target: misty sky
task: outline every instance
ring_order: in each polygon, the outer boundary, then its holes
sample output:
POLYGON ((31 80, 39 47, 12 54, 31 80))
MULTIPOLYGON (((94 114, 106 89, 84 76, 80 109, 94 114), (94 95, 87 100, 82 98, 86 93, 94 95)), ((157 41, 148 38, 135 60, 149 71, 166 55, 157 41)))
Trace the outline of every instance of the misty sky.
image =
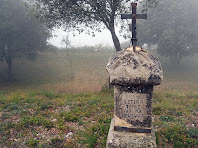
MULTIPOLYGON (((97 36, 93 37, 90 35, 84 34, 86 33, 78 34, 76 31, 76 36, 73 36, 72 33, 70 33, 69 38, 71 41, 71 45, 76 47, 77 46, 83 46, 85 45, 90 46, 100 44, 109 46, 113 46, 113 43, 111 35, 109 31, 108 30, 104 30, 100 33, 96 33, 96 35, 97 36)), ((64 29, 56 29, 51 33, 55 36, 50 39, 49 40, 50 43, 58 47, 64 47, 64 44, 61 43, 62 38, 68 34, 62 30, 64 29)), ((122 42, 126 41, 125 39, 119 36, 120 42, 122 42)), ((117 32, 116 30, 117 34, 119 34, 118 31, 117 32)))

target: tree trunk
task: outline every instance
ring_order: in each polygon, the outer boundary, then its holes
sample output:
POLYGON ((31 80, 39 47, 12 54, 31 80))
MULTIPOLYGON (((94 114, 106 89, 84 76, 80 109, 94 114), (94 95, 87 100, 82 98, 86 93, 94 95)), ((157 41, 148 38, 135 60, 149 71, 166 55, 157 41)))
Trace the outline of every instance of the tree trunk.
POLYGON ((179 53, 178 55, 177 64, 179 65, 181 61, 182 57, 179 53))
POLYGON ((121 47, 120 42, 115 32, 115 27, 114 26, 110 26, 109 29, 111 33, 113 42, 117 52, 121 50, 121 47))
POLYGON ((10 81, 12 80, 12 57, 8 56, 6 60, 8 67, 8 76, 7 80, 10 81))
MULTIPOLYGON (((114 22, 113 25, 112 25, 106 28, 110 29, 109 30, 112 36, 112 39, 117 52, 121 50, 121 47, 120 42, 115 32, 114 22)), ((109 89, 113 88, 113 85, 110 84, 110 76, 109 78, 109 89)))
POLYGON ((70 57, 71 55, 70 60, 70 66, 71 76, 72 80, 74 78, 73 67, 73 63, 72 58, 73 58, 71 54, 70 57))
POLYGON ((170 58, 171 64, 174 64, 174 60, 173 55, 170 55, 170 58))
POLYGON ((170 58, 171 64, 175 65, 179 65, 181 61, 182 57, 182 56, 178 54, 173 54, 175 55, 170 55, 170 58))

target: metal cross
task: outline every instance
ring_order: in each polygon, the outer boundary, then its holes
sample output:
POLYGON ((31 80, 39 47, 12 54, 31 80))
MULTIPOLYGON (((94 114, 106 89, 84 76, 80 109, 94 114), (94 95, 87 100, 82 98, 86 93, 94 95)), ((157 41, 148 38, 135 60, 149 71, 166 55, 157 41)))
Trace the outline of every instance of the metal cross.
POLYGON ((132 7, 132 14, 121 14, 121 19, 132 19, 132 39, 131 39, 133 47, 133 51, 136 52, 135 46, 137 46, 137 36, 136 23, 136 19, 147 19, 147 14, 136 14, 137 7, 137 3, 131 3, 132 7))

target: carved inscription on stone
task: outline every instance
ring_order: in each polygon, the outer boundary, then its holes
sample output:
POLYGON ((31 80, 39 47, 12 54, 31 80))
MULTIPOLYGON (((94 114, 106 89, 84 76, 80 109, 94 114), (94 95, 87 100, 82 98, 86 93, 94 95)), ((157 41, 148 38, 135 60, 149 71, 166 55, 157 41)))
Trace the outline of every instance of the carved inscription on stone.
POLYGON ((123 119, 136 120, 143 121, 147 113, 146 112, 146 105, 147 99, 146 94, 138 93, 131 93, 125 92, 123 93, 122 94, 122 111, 123 119))

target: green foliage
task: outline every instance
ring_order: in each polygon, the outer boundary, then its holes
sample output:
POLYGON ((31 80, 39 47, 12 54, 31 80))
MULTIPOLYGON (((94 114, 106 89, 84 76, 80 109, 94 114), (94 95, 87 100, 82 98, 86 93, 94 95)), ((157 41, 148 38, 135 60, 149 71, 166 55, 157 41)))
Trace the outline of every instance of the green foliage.
MULTIPOLYGON (((93 148, 97 146, 96 145, 100 144, 103 147, 107 146, 106 145, 106 141, 108 133, 110 123, 108 119, 108 122, 104 122, 101 120, 100 124, 96 124, 96 126, 92 126, 88 128, 86 132, 83 132, 82 136, 84 137, 84 142, 87 143, 89 148, 93 148)), ((104 121, 107 121, 105 118, 104 121)))
POLYGON ((154 107, 153 110, 153 114, 156 115, 160 115, 162 111, 163 110, 159 107, 154 107))
POLYGON ((32 104, 39 101, 36 97, 30 97, 28 96, 24 101, 26 104, 27 102, 29 106, 32 102, 32 104))
POLYGON ((165 146, 167 141, 170 145, 171 143, 175 148, 186 147, 194 147, 198 146, 196 143, 196 140, 194 139, 189 138, 187 134, 187 131, 185 127, 179 124, 173 124, 168 126, 163 129, 162 129, 156 133, 157 139, 158 139, 157 141, 159 145, 163 145, 165 146))
POLYGON ((0 107, 4 106, 6 102, 6 97, 0 96, 0 107))
POLYGON ((40 95, 44 96, 50 99, 58 97, 58 94, 54 93, 56 92, 46 90, 42 90, 37 92, 31 93, 29 93, 29 97, 34 97, 40 95))
POLYGON ((28 145, 32 147, 36 147, 39 143, 39 140, 35 139, 36 138, 32 138, 27 141, 28 145))
MULTIPOLYGON (((42 90, 36 91, 16 91, 2 96, 5 97, 4 104, 0 109, 3 114, 1 114, 0 123, 0 134, 2 138, 0 144, 10 147, 15 144, 10 139, 11 135, 15 138, 19 146, 23 145, 31 147, 79 147, 88 147, 92 148, 97 147, 105 147, 111 119, 113 118, 113 95, 112 90, 103 90, 97 93, 66 94, 58 95, 60 94, 53 93, 52 97, 47 96, 51 91, 47 92, 47 90, 43 91, 42 90), (72 132, 75 135, 70 139, 65 138, 68 132, 72 132), (15 103, 12 103, 13 100, 19 100, 15 103), (52 139, 46 142, 46 138, 52 139), (18 107, 14 111, 15 105, 18 107), (38 137, 43 134, 43 137, 38 137), (17 98, 23 98, 21 99, 15 99, 17 98)), ((196 116, 196 110, 192 106, 194 103, 196 95, 188 92, 179 93, 177 92, 159 92, 154 93, 154 97, 153 110, 155 114, 159 114, 160 116, 154 115, 155 120, 153 124, 157 130, 156 134, 157 138, 157 147, 198 147, 197 138, 197 129, 190 127, 187 131, 186 127, 186 123, 194 123, 188 114, 196 116)))
POLYGON ((19 108, 18 104, 10 104, 6 109, 6 111, 10 111, 17 110, 19 108))
POLYGON ((193 138, 198 138, 198 129, 194 128, 192 128, 188 130, 188 135, 193 138))
POLYGON ((1 126, 0 127, 0 131, 3 132, 9 129, 14 127, 15 124, 10 121, 5 121, 0 124, 1 126))
POLYGON ((68 29, 69 28, 73 30, 75 29, 79 31, 79 33, 86 31, 89 35, 95 36, 94 30, 95 31, 101 31, 101 28, 106 28, 111 32, 113 41, 116 49, 117 51, 121 50, 120 43, 118 38, 115 32, 115 20, 117 17, 119 11, 120 14, 120 12, 125 9, 123 8, 128 1, 126 0, 120 0, 114 1, 112 2, 107 0, 103 1, 80 0, 72 1, 65 1, 63 2, 62 0, 54 1, 37 0, 38 2, 37 9, 36 7, 37 12, 37 16, 38 16, 42 17, 40 18, 46 21, 49 27, 51 27, 62 24, 63 23, 67 28, 68 29), (46 9, 42 9, 41 4, 46 9), (57 1, 60 7, 57 7, 57 1), (84 28, 82 28, 82 23, 84 26, 84 28), (64 9, 68 9, 65 12, 64 9), (44 14, 45 15, 40 15, 40 14, 44 14), (75 24, 75 28, 74 26, 73 24, 75 24), (59 11, 54 11, 57 10, 59 11))
POLYGON ((3 119, 7 119, 11 116, 7 113, 3 113, 1 116, 1 119, 5 120, 3 119))
MULTIPOLYGON (((67 29, 76 30, 80 33, 85 32, 90 35, 95 36, 95 31, 101 32, 102 29, 106 28, 110 31, 114 45, 117 51, 121 50, 120 43, 118 38, 115 32, 115 26, 121 21, 120 16, 121 13, 125 13, 129 10, 131 12, 129 8, 131 1, 127 0, 113 0, 115 1, 104 0, 100 1, 86 0, 64 1, 60 0, 53 1, 39 0, 35 0, 38 2, 35 9, 35 13, 37 17, 47 22, 48 26, 51 28, 54 26, 65 24, 63 25, 67 29), (67 11, 64 10, 67 9, 67 11)), ((157 0, 150 0, 148 1, 142 1, 138 3, 140 4, 143 2, 143 9, 144 11, 147 7, 156 6, 158 2, 157 0)), ((123 31, 125 32, 125 28, 128 27, 128 22, 122 21, 119 34, 123 31)), ((67 44, 67 37, 64 42, 67 44)), ((126 35, 123 36, 126 38, 126 35)))
POLYGON ((142 23, 140 31, 142 35, 141 40, 143 44, 146 42, 150 44, 158 44, 157 50, 160 55, 166 57, 170 58, 171 64, 180 64, 181 60, 186 56, 193 55, 198 52, 196 45, 198 41, 197 38, 198 34, 197 29, 198 21, 194 19, 198 12, 196 8, 198 4, 196 0, 191 0, 187 4, 185 0, 166 0, 160 1, 158 7, 151 9, 147 12, 149 17, 149 19, 144 23, 142 23))
POLYGON ((109 89, 106 87, 102 87, 101 93, 103 94, 107 94, 108 95, 113 96, 114 92, 114 90, 113 89, 109 89))
POLYGON ((96 144, 97 140, 97 133, 96 135, 97 131, 97 128, 93 127, 91 127, 89 133, 90 134, 85 135, 85 140, 87 144, 88 142, 88 147, 90 148, 94 148, 96 144))
POLYGON ((60 114, 60 118, 64 118, 63 119, 68 122, 73 122, 78 121, 78 116, 74 115, 76 114, 72 112, 72 111, 70 112, 63 112, 60 114))
POLYGON ((64 143, 63 140, 56 137, 52 139, 51 138, 51 143, 49 145, 52 147, 63 148, 64 147, 64 143))
POLYGON ((161 116, 159 119, 162 121, 167 122, 171 122, 172 121, 173 123, 174 119, 170 116, 161 116))
POLYGON ((1 89, 0 94, 1 97, 9 93, 9 91, 7 90, 2 90, 1 89))
POLYGON ((50 106, 51 108, 51 103, 44 103, 40 104, 41 111, 42 110, 44 110, 49 108, 50 106))
POLYGON ((44 96, 45 96, 50 99, 55 98, 58 96, 57 94, 51 91, 42 91, 42 92, 38 94, 40 94, 44 96))
POLYGON ((53 126, 52 122, 48 119, 46 119, 43 117, 39 115, 35 116, 24 116, 17 125, 17 126, 20 130, 21 127, 27 128, 31 125, 40 125, 46 128, 52 128, 53 126))
POLYGON ((22 1, 20 0, 11 1, 9 0, 1 0, 0 3, 0 23, 1 21, 0 28, 0 60, 3 61, 5 60, 8 65, 8 80, 11 80, 12 76, 12 67, 13 59, 18 58, 25 57, 29 59, 34 59, 38 50, 42 50, 44 49, 46 44, 47 44, 47 38, 49 37, 49 33, 47 29, 37 21, 33 17, 30 13, 30 10, 29 10, 24 6, 22 1))

